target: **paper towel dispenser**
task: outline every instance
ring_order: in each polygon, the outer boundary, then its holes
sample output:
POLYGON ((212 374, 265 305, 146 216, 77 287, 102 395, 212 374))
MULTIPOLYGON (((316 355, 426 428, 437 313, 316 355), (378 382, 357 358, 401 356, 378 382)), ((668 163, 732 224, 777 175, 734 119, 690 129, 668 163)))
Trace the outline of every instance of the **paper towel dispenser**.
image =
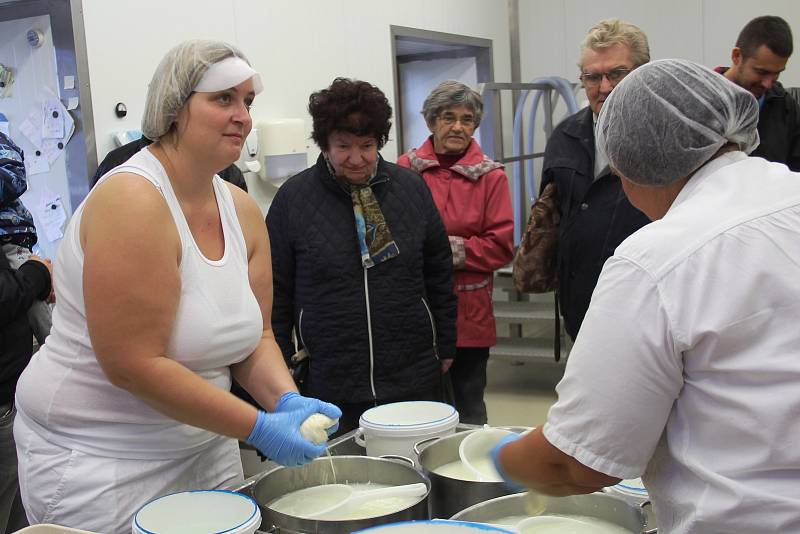
POLYGON ((259 132, 257 128, 252 128, 251 131, 245 139, 240 157, 236 164, 243 173, 249 172, 258 173, 261 169, 261 164, 259 160, 259 132))
POLYGON ((307 152, 308 147, 305 131, 305 125, 303 119, 280 119, 262 122, 257 125, 258 132, 259 160, 261 164, 260 177, 268 181, 281 183, 293 175, 308 167, 307 152))

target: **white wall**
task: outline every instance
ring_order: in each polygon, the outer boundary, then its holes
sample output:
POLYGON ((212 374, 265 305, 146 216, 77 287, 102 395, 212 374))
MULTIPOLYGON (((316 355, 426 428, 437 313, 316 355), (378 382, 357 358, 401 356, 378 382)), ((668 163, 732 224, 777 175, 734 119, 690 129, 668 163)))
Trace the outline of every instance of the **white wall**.
MULTIPOLYGON (((542 76, 561 76, 577 83, 580 44, 591 27, 602 19, 616 17, 635 23, 647 34, 652 58, 686 58, 711 67, 730 64, 730 53, 741 28, 754 17, 769 14, 781 16, 795 29, 795 49, 800 48, 800 4, 795 0, 766 0, 759 3, 745 0, 608 0, 600 3, 595 0, 519 0, 521 81, 529 81, 542 76)), ((780 80, 787 86, 800 86, 800 52, 795 52, 780 80)), ((537 121, 536 151, 544 150, 545 142, 540 111, 537 121)), ((560 100, 555 112, 555 123, 565 116, 566 110, 560 100)), ((587 105, 584 91, 580 88, 576 94, 579 105, 587 105)), ((537 185, 542 161, 537 160, 535 166, 537 185)))
MULTIPOLYGON (((636 24, 647 34, 653 59, 666 58, 686 58, 712 67, 730 64, 730 53, 740 30, 751 19, 760 15, 777 15, 783 17, 794 29, 796 50, 800 45, 800 3, 795 0, 766 0, 759 2, 748 0, 671 0, 667 1, 609 0, 602 2, 591 0, 520 0, 520 16, 521 70, 523 81, 546 75, 560 75, 577 82, 580 44, 589 28, 604 18, 618 17, 636 24)), ((787 86, 800 86, 800 53, 795 52, 780 80, 787 86)))
MULTIPOLYGON (((138 128, 147 84, 157 63, 169 47, 188 38, 222 39, 239 45, 265 80, 265 91, 257 97, 253 113, 254 121, 296 117, 305 119, 310 135, 310 120, 306 110, 309 93, 328 86, 335 76, 357 77, 378 85, 394 103, 394 83, 391 52, 390 24, 457 34, 493 40, 495 76, 499 80, 510 79, 510 57, 506 3, 499 0, 406 0, 402 3, 389 0, 138 0, 134 2, 119 0, 83 0, 84 17, 98 154, 100 159, 112 148, 111 133, 118 130, 138 128), (127 103, 128 117, 117 120, 112 110, 119 101, 127 103)), ((385 158, 393 161, 398 153, 393 138, 382 152, 385 158)), ((317 156, 316 148, 311 146, 310 161, 317 156)))

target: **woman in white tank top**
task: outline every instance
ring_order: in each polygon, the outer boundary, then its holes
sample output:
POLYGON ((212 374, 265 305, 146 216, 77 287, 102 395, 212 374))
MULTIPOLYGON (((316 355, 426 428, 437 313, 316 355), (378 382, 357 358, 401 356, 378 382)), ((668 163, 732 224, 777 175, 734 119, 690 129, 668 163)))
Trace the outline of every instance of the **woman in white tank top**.
POLYGON ((305 440, 298 429, 308 416, 318 412, 337 420, 341 412, 335 406, 298 395, 271 330, 272 282, 270 252, 265 224, 257 204, 240 189, 226 185, 214 172, 238 160, 243 141, 251 129, 250 105, 262 86, 260 78, 237 49, 222 42, 188 41, 170 50, 159 65, 149 87, 141 130, 155 143, 103 177, 69 222, 55 265, 56 306, 52 334, 18 381, 15 435, 19 459, 21 493, 30 523, 52 523, 104 533, 131 531, 131 517, 139 506, 157 496, 181 490, 217 488, 243 479, 236 439, 249 442, 268 457, 285 465, 301 465, 322 453, 325 447, 305 440), (233 376, 268 413, 253 407, 229 393, 233 376))

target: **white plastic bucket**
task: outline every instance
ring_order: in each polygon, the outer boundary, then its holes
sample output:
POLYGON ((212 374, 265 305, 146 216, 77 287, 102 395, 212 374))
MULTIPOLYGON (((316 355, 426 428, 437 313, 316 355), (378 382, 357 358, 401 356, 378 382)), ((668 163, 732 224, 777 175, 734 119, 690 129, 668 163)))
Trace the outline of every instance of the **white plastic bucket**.
POLYGON ((448 404, 431 401, 407 401, 382 405, 365 411, 360 418, 360 426, 355 435, 355 442, 365 447, 367 456, 379 457, 386 455, 394 455, 406 457, 417 463, 417 456, 414 450, 414 445, 423 439, 449 435, 454 433, 459 420, 458 412, 448 404))
POLYGON ((623 498, 629 502, 636 504, 641 504, 649 500, 648 492, 640 478, 623 480, 616 485, 605 488, 606 492, 623 498))
POLYGON ((260 511, 256 502, 249 497, 239 493, 221 490, 198 490, 175 493, 154 499, 140 508, 133 517, 132 534, 207 534, 224 532, 226 534, 253 534, 261 523, 260 511))
POLYGON ((493 533, 513 534, 514 531, 498 527, 480 523, 474 523, 450 520, 432 520, 428 521, 414 521, 382 525, 358 531, 353 534, 425 534, 429 533, 434 534, 470 534, 493 533))

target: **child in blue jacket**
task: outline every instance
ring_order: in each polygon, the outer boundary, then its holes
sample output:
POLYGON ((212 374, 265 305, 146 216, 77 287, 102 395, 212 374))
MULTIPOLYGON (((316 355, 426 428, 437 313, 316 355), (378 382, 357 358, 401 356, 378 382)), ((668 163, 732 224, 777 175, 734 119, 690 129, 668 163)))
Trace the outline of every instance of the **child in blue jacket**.
MULTIPOLYGON (((32 248, 37 241, 37 234, 31 214, 19 198, 27 190, 27 183, 23 151, 0 131, 0 245, 11 266, 16 269, 28 260, 32 253, 32 248)), ((41 345, 49 333, 51 324, 51 309, 47 303, 37 300, 27 314, 36 338, 41 345)))

